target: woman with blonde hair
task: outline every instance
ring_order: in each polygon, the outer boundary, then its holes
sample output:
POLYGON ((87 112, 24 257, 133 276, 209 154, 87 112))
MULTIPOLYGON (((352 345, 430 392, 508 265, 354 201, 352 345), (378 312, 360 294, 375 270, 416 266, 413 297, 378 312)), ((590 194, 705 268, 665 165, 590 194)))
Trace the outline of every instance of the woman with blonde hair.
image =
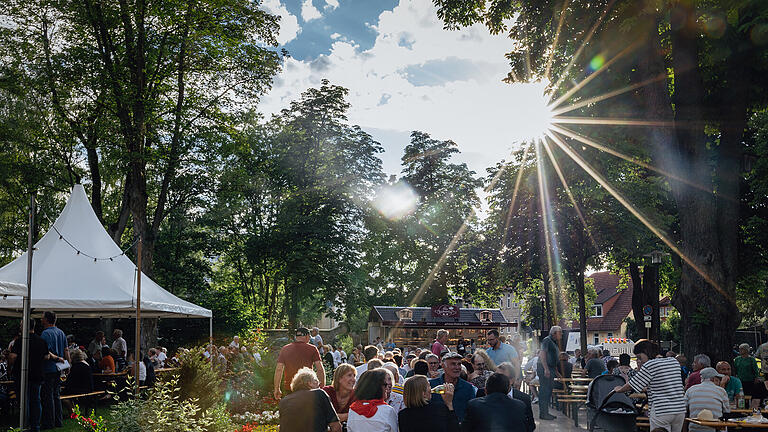
POLYGON ((403 393, 406 408, 399 412, 398 421, 400 432, 422 432, 426 430, 433 432, 459 432, 459 426, 458 419, 453 409, 454 386, 449 383, 444 385, 442 396, 444 404, 430 403, 432 395, 430 385, 426 377, 422 375, 416 375, 406 380, 403 393))
POLYGON ((468 381, 476 387, 484 390, 486 381, 491 374, 496 371, 496 366, 490 358, 485 350, 481 349, 477 349, 472 357, 472 363, 474 370, 468 377, 468 381))
POLYGON ((354 388, 357 372, 354 366, 345 363, 340 365, 334 372, 332 381, 332 385, 321 387, 329 397, 338 417, 341 422, 346 422, 348 418, 350 406, 355 399, 354 392, 354 388))

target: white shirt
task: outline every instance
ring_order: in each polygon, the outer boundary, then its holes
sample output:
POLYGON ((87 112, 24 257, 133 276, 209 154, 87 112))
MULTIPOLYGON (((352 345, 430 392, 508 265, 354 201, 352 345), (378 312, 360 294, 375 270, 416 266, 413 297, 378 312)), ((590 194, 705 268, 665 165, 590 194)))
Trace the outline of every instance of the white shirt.
POLYGON ((119 355, 123 356, 126 354, 127 350, 127 344, 125 340, 121 337, 119 337, 113 342, 112 349, 116 351, 119 355))
POLYGON ((398 412, 404 409, 405 407, 403 395, 391 391, 388 401, 387 399, 387 404, 392 407, 398 412))
POLYGON ((356 382, 357 382, 362 374, 363 373, 368 370, 368 366, 367 362, 361 365, 356 367, 357 374, 356 375, 356 382))
POLYGON ((341 363, 341 354, 339 350, 337 350, 332 352, 332 354, 334 362, 334 368, 337 368, 341 363))
POLYGON ((352 410, 349 411, 347 426, 349 432, 398 432, 398 415, 394 408, 388 405, 379 405, 376 412, 371 418, 367 418, 356 413, 352 410))
POLYGON ((162 365, 166 361, 167 357, 166 353, 162 351, 160 351, 157 356, 157 358, 160 362, 162 365))
POLYGON ((147 373, 146 366, 143 361, 139 361, 139 381, 145 381, 146 379, 147 373))
POLYGON ((234 347, 239 349, 240 348, 240 344, 234 340, 229 344, 230 347, 234 347))

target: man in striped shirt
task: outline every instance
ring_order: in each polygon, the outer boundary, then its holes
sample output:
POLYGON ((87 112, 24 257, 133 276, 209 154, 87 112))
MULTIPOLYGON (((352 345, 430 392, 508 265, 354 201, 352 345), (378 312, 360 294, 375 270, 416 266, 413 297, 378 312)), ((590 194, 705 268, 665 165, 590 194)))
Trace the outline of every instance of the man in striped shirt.
MULTIPOLYGON (((701 380, 701 384, 694 385, 687 390, 685 394, 685 400, 691 417, 697 417, 700 412, 705 409, 710 410, 715 418, 720 418, 725 413, 729 412, 729 402, 727 393, 720 385, 720 381, 724 376, 711 367, 708 367, 700 370, 701 380)), ((707 432, 714 431, 714 428, 702 426, 694 424, 689 424, 689 431, 696 432, 707 432)))
POLYGON ((686 410, 683 387, 680 377, 679 363, 673 358, 668 357, 662 358, 656 358, 659 352, 658 345, 648 340, 639 340, 634 347, 634 352, 642 366, 635 376, 626 384, 622 386, 617 386, 614 390, 618 393, 625 392, 631 389, 636 392, 641 392, 647 388, 650 408, 649 418, 650 430, 661 428, 665 429, 669 432, 681 432, 685 417, 686 410))

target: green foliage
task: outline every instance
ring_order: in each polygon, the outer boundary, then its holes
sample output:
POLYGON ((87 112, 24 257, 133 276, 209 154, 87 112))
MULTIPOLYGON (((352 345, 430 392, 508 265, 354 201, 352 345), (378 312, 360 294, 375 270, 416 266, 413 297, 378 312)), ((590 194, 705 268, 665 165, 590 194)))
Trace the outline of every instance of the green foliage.
POLYGON ((119 402, 114 408, 110 421, 110 428, 116 432, 155 432, 176 431, 180 430, 198 432, 227 432, 231 430, 232 424, 223 404, 216 404, 206 409, 202 409, 197 403, 198 399, 182 397, 177 378, 174 378, 157 383, 154 389, 150 391, 146 399, 130 399, 119 402))
POLYGON ((222 381, 216 370, 212 368, 203 355, 204 348, 200 347, 189 350, 181 354, 180 359, 180 367, 175 378, 179 384, 178 394, 183 399, 195 400, 197 405, 202 412, 212 409, 223 401, 222 385, 222 381))

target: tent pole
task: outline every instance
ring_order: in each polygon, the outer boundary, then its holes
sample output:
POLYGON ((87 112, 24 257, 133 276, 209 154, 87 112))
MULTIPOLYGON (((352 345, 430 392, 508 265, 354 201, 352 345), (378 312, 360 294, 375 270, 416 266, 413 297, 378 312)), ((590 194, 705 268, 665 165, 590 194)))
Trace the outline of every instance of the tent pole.
POLYGON ((27 295, 23 299, 22 338, 21 375, 19 404, 20 410, 19 425, 22 430, 27 430, 27 417, 28 384, 29 364, 30 317, 31 307, 31 286, 33 255, 34 246, 33 243, 36 206, 34 193, 30 198, 28 241, 27 284, 27 295))
POLYGON ((212 337, 213 331, 213 318, 212 313, 210 318, 209 316, 209 344, 212 344, 213 342, 213 335, 212 337))
POLYGON ((137 279, 136 319, 135 341, 134 362, 135 394, 137 398, 139 394, 139 362, 143 360, 140 358, 141 335, 141 305, 140 307, 141 299, 141 288, 142 266, 142 240, 139 236, 137 259, 137 270, 138 274, 137 279))

